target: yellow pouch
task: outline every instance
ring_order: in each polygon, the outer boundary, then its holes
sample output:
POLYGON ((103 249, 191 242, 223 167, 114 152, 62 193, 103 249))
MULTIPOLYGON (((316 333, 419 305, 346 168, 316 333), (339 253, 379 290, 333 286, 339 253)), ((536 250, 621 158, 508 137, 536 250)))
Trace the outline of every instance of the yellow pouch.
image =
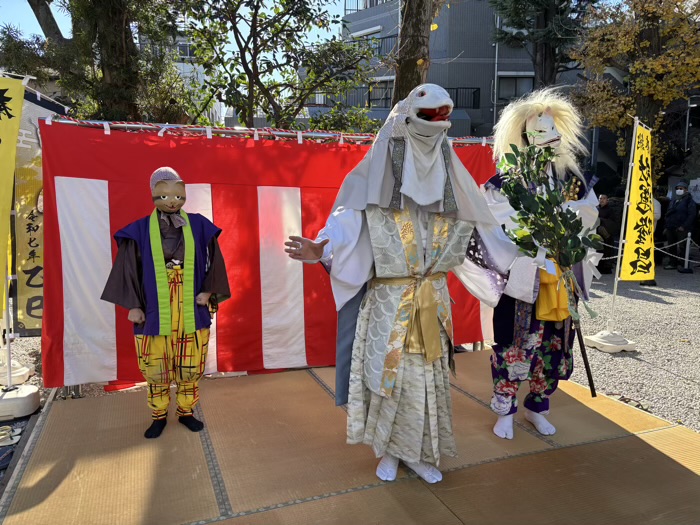
POLYGON ((553 321, 557 322, 565 320, 569 317, 569 309, 568 294, 565 286, 561 279, 561 271, 559 265, 555 263, 556 275, 552 275, 544 269, 540 269, 540 286, 538 296, 536 302, 536 319, 544 321, 553 321))

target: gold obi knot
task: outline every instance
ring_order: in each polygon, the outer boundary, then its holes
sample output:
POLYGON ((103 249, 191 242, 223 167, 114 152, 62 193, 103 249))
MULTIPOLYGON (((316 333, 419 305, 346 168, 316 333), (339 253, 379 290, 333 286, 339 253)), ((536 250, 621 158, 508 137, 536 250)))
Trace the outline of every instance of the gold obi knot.
POLYGON ((431 363, 442 356, 442 347, 440 335, 440 322, 438 316, 438 307, 432 282, 446 278, 446 272, 437 272, 428 276, 419 277, 376 278, 371 282, 375 285, 408 286, 413 289, 413 293, 404 294, 404 298, 412 301, 410 316, 408 320, 405 352, 423 354, 427 362, 431 363))
POLYGON ((540 286, 536 302, 536 319, 544 321, 562 321, 568 318, 570 314, 569 309, 568 293, 564 284, 561 280, 561 271, 559 265, 555 263, 556 271, 556 275, 552 275, 543 269, 540 269, 540 286))

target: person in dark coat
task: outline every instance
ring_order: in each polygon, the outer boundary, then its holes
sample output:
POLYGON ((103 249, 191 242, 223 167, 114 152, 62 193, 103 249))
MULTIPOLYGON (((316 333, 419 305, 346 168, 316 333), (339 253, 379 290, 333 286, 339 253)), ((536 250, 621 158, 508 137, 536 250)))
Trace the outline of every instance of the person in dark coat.
POLYGON ((687 238, 688 233, 692 233, 693 226, 695 222, 697 213, 697 208, 696 204, 688 190, 688 184, 684 181, 679 181, 675 186, 675 197, 671 202, 665 216, 664 233, 668 248, 667 249, 671 254, 676 256, 676 258, 672 257, 663 269, 677 269, 680 265, 685 253, 685 244, 676 244, 687 238))
POLYGON ((599 271, 604 274, 612 273, 615 266, 615 260, 610 258, 616 256, 616 251, 614 247, 615 236, 619 234, 620 228, 620 214, 618 209, 610 203, 607 195, 601 194, 599 197, 599 203, 598 210, 599 224, 597 228, 597 232, 603 239, 604 244, 603 251, 603 259, 598 267, 599 271))
POLYGON ((185 185, 176 170, 163 166, 152 174, 150 184, 155 209, 152 214, 130 224, 117 232, 118 254, 101 298, 129 310, 128 318, 134 325, 135 341, 139 365, 148 385, 148 404, 152 411, 152 423, 143 436, 150 439, 159 437, 166 425, 170 396, 170 382, 176 382, 177 420, 193 432, 202 431, 204 424, 193 416, 193 410, 199 399, 198 383, 204 371, 208 347, 211 315, 222 301, 231 296, 224 260, 217 239, 222 231, 202 215, 181 211, 186 199, 185 185))

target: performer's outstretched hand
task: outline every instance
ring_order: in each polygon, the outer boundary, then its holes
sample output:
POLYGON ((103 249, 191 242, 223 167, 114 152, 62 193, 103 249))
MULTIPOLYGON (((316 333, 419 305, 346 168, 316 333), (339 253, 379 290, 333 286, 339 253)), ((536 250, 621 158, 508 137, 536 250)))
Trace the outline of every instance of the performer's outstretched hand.
POLYGON ((129 309, 128 320, 133 323, 138 325, 139 324, 143 324, 145 321, 145 315, 142 309, 139 308, 129 309))
POLYGON ((211 297, 211 293, 206 292, 202 292, 196 296, 196 304, 203 306, 204 306, 208 305, 210 297, 211 297))
POLYGON ((290 258, 297 260, 318 261, 323 255, 324 247, 330 240, 326 239, 319 242, 315 242, 306 238, 295 236, 289 236, 290 241, 285 242, 285 252, 288 253, 290 258))

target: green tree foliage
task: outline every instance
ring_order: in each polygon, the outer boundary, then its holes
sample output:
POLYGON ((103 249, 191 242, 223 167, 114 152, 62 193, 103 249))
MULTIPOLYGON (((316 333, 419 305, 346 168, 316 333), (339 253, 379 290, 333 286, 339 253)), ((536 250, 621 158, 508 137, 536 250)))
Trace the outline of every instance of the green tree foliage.
POLYGON ((0 30, 0 66, 18 73, 36 76, 41 87, 49 78, 58 78, 58 84, 64 95, 61 100, 73 108, 74 115, 83 118, 111 120, 146 120, 172 117, 179 121, 187 120, 185 115, 193 110, 187 82, 176 75, 171 55, 165 52, 176 33, 176 15, 169 0, 27 0, 44 32, 45 38, 36 35, 26 38, 14 27, 6 26, 0 30), (71 16, 72 36, 68 39, 62 34, 50 8, 53 3, 71 16), (153 52, 142 53, 137 44, 137 40, 148 41, 153 52))
POLYGON ((45 40, 36 34, 24 39, 20 30, 10 25, 0 26, 0 66, 7 71, 30 75, 36 77, 38 83, 43 86, 50 80, 50 72, 45 47, 45 40))
POLYGON ((309 125, 310 129, 353 133, 367 133, 376 134, 381 127, 383 121, 370 118, 368 114, 368 108, 348 107, 341 104, 336 104, 327 112, 317 114, 309 119, 309 125))
POLYGON ((205 68, 208 88, 227 104, 235 109, 242 124, 253 128, 255 115, 262 114, 274 126, 282 128, 291 127, 313 93, 340 93, 358 85, 366 84, 371 53, 369 43, 346 43, 334 36, 318 43, 312 40, 312 31, 327 31, 340 23, 340 19, 329 14, 327 8, 336 0, 181 0, 180 7, 189 19, 189 32, 196 46, 197 56, 205 68))
POLYGON ((665 133, 675 117, 677 121, 685 117, 685 101, 692 92, 700 87, 700 2, 665 0, 616 0, 603 3, 590 13, 587 23, 590 28, 575 54, 587 72, 588 80, 581 88, 577 101, 592 126, 604 127, 619 133, 618 154, 623 157, 628 152, 634 115, 654 130, 653 153, 656 168, 660 167, 665 152, 671 145, 665 133), (679 101, 683 101, 677 113, 668 109, 679 101))
POLYGON ((533 0, 525 2, 517 0, 489 0, 501 19, 501 27, 496 29, 496 40, 509 46, 526 49, 531 57, 535 74, 535 88, 545 87, 556 83, 558 74, 570 69, 570 52, 582 34, 584 15, 598 0, 533 0))

